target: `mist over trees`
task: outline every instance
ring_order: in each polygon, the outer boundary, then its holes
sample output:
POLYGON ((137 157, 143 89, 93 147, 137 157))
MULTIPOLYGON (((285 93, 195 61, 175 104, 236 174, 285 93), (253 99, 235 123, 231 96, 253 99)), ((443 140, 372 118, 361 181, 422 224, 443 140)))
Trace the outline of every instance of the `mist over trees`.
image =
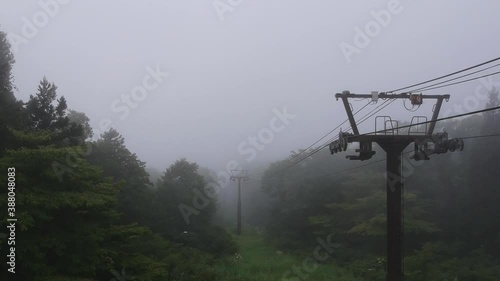
MULTIPOLYGON (((20 280, 49 281, 111 280, 125 273, 138 280, 261 280, 261 269, 247 261, 242 245, 250 249, 248 256, 262 249, 245 240, 256 237, 277 255, 266 271, 274 276, 287 275, 278 265, 285 259, 301 260, 311 255, 320 236, 336 247, 327 260, 317 263, 337 270, 338 280, 386 280, 386 193, 384 160, 359 168, 359 162, 346 160, 343 155, 331 155, 325 151, 312 155, 283 172, 283 168, 313 149, 293 151, 288 157, 259 168, 263 171, 262 179, 251 178, 242 188, 244 237, 235 237, 236 189, 232 184, 222 188, 214 171, 182 157, 161 171, 150 167, 125 145, 125 138, 113 127, 96 137, 85 113, 70 109, 72 100, 67 100, 50 77, 42 77, 37 88, 27 101, 18 100, 14 93, 12 70, 15 61, 5 34, 0 31, 0 171, 0 183, 8 182, 7 168, 15 167, 16 248, 15 253, 16 278, 20 280), (216 197, 206 196, 209 184, 220 188, 216 197), (250 273, 246 275, 234 271, 240 266, 250 273)), ((438 123, 436 131, 445 129, 451 137, 465 137, 465 151, 431 156, 431 160, 416 162, 410 159, 412 147, 403 155, 404 177, 404 256, 405 278, 412 281, 473 280, 497 281, 500 274, 500 182, 498 177, 499 143, 496 137, 473 137, 500 133, 500 114, 497 110, 438 123)), ((0 280, 9 280, 8 235, 0 236, 0 280)), ((7 229, 9 201, 1 199, 1 231, 7 229)), ((491 88, 486 108, 500 106, 499 89, 491 88)), ((377 146, 373 162, 384 158, 385 152, 377 146)), ((2 188, 0 198, 7 198, 8 188, 2 188)))
MULTIPOLYGON (((0 112, 2 141, 0 149, 0 166, 3 171, 12 166, 16 171, 16 215, 18 219, 16 237, 16 277, 20 280, 111 280, 116 272, 126 269, 127 273, 141 280, 178 280, 185 277, 194 280, 214 280, 214 275, 206 264, 211 263, 214 257, 232 254, 236 251, 236 246, 222 228, 211 225, 210 220, 215 211, 215 202, 186 225, 178 209, 180 202, 192 200, 194 190, 203 190, 206 181, 198 172, 198 165, 183 159, 174 163, 164 171, 162 178, 154 187, 142 161, 126 148, 123 137, 114 129, 105 132, 94 142, 88 117, 83 113, 68 109, 66 99, 58 93, 56 85, 45 77, 40 82, 37 92, 25 102, 16 99, 13 92, 11 69, 14 62, 5 33, 0 33, 1 108, 0 112)), ((12 278, 7 269, 7 256, 2 254, 1 280, 12 278)), ((0 207, 5 210, 9 207, 7 200, 1 200, 0 207)), ((4 211, 1 224, 4 230, 7 223, 4 211)), ((1 237, 2 251, 7 244, 6 237, 1 237)), ((2 173, 0 180, 7 183, 7 173, 2 173)), ((7 198, 8 189, 2 189, 1 196, 7 198)))

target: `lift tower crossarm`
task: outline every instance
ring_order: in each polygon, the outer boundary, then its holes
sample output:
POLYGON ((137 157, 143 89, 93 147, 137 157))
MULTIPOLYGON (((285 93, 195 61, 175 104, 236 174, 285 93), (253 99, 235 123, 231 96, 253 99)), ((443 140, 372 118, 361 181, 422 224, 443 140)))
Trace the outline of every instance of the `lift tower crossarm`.
MULTIPOLYGON (((343 93, 339 93, 335 94, 336 99, 341 98, 373 98, 372 94, 357 94, 351 93, 348 91, 344 91, 343 93)), ((408 98, 410 97, 410 93, 393 94, 388 94, 386 93, 382 92, 377 95, 381 99, 391 99, 404 98, 408 98)), ((450 95, 422 95, 423 100, 424 99, 437 99, 442 98, 448 100, 450 97, 450 95)))
MULTIPOLYGON (((352 130, 355 136, 360 134, 356 123, 350 106, 348 100, 350 98, 371 98, 374 96, 371 94, 355 94, 348 91, 342 91, 344 92, 335 94, 337 101, 340 97, 342 99, 352 130)), ((426 134, 430 136, 432 135, 435 127, 435 122, 439 115, 439 113, 443 100, 449 100, 450 95, 420 95, 420 99, 435 99, 437 100, 430 123, 430 125, 426 134)), ((383 99, 395 99, 410 98, 411 94, 412 93, 389 94, 382 92, 378 94, 378 98, 383 99)))

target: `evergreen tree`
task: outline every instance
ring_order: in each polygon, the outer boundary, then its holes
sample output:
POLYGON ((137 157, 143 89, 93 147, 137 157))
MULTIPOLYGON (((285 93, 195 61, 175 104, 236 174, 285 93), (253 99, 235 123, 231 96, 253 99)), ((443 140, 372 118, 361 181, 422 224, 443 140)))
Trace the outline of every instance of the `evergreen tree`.
POLYGON ((13 138, 11 130, 14 129, 19 129, 23 124, 23 109, 22 102, 17 100, 14 95, 12 82, 13 78, 12 72, 12 67, 15 62, 14 57, 10 50, 11 46, 7 39, 6 33, 0 31, 0 136, 0 157, 2 156, 6 149, 15 146, 15 142, 13 138))
POLYGON ((124 183, 118 195, 118 209, 123 214, 122 219, 122 223, 137 223, 145 225, 151 212, 152 192, 151 182, 149 180, 149 175, 145 169, 145 163, 139 160, 136 154, 130 152, 125 145, 125 140, 114 128, 104 132, 98 140, 92 144, 92 153, 87 157, 90 162, 103 168, 104 176, 112 177, 115 181, 124 183))

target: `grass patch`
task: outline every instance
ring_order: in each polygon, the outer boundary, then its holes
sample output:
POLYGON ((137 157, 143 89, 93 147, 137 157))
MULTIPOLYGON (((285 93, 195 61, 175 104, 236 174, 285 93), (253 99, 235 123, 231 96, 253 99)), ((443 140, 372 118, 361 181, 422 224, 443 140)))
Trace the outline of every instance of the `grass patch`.
MULTIPOLYGON (((217 280, 224 281, 281 281, 284 273, 290 270, 292 273, 288 276, 290 281, 295 280, 301 280, 298 275, 294 274, 293 275, 292 266, 301 267, 303 259, 292 255, 285 254, 277 255, 277 250, 269 246, 261 236, 248 236, 244 235, 233 237, 239 246, 239 256, 234 256, 217 265, 214 269, 218 277, 217 280)), ((323 281, 329 280, 350 281, 354 281, 359 280, 343 270, 332 263, 319 264, 315 271, 311 273, 305 272, 302 268, 301 270, 304 274, 306 280, 323 281)), ((313 254, 313 249, 311 249, 311 258, 313 254)))

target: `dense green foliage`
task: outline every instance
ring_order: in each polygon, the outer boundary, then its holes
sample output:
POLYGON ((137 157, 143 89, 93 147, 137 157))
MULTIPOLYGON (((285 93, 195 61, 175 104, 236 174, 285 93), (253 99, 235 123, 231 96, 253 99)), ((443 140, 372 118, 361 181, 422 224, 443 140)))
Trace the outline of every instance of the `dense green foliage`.
MULTIPOLYGON (((497 162, 500 157, 498 139, 486 137, 465 139, 465 151, 431 156, 431 160, 417 162, 410 159, 412 146, 408 148, 408 153, 403 156, 404 186, 404 239, 405 271, 409 280, 464 280, 496 280, 500 274, 500 225, 496 222, 500 213, 500 194, 497 162)), ((315 243, 315 237, 332 234, 335 242, 340 244, 333 261, 353 271, 358 276, 372 280, 384 280, 386 245, 386 208, 385 161, 349 171, 351 167, 367 164, 343 159, 343 154, 318 153, 283 173, 276 174, 282 167, 290 163, 288 159, 273 164, 267 171, 262 184, 263 191, 274 198, 271 207, 270 237, 277 247, 299 252, 315 243), (344 173, 335 173, 335 172, 348 170, 344 173)), ((439 123, 435 131, 446 128, 451 137, 462 137, 500 133, 500 115, 496 110, 479 115, 439 123)), ((500 105, 498 90, 492 89, 489 95, 490 99, 487 108, 500 105)), ((382 159, 385 152, 378 148, 372 162, 382 159)), ((355 154, 353 150, 346 154, 355 154)), ((294 159, 295 152, 289 159, 294 159)))
MULTIPOLYGON (((190 223, 186 223, 179 207, 180 203, 191 204, 196 192, 203 192, 207 183, 199 173, 197 164, 183 159, 171 165, 155 187, 151 181, 144 162, 126 148, 124 138, 114 129, 105 132, 95 141, 91 139, 93 134, 87 116, 83 113, 68 109, 65 97, 58 97, 57 86, 44 77, 40 83, 37 93, 25 103, 14 98, 11 71, 14 60, 4 33, 0 33, 0 170, 4 171, 0 176, 0 182, 7 183, 7 169, 15 166, 15 202, 16 232, 16 280, 52 281, 57 280, 128 280, 132 277, 136 280, 215 280, 215 274, 211 268, 216 257, 222 257, 237 251, 236 245, 224 230, 211 224, 216 204, 215 199, 210 199, 207 207, 196 215, 192 215, 190 223)), ((8 224, 6 209, 14 205, 6 200, 9 189, 0 190, 2 212, 0 226, 4 230, 8 224)), ((7 255, 1 254, 0 280, 8 280, 12 277, 7 270, 7 255)), ((0 235, 1 250, 7 249, 7 236, 0 235)))

